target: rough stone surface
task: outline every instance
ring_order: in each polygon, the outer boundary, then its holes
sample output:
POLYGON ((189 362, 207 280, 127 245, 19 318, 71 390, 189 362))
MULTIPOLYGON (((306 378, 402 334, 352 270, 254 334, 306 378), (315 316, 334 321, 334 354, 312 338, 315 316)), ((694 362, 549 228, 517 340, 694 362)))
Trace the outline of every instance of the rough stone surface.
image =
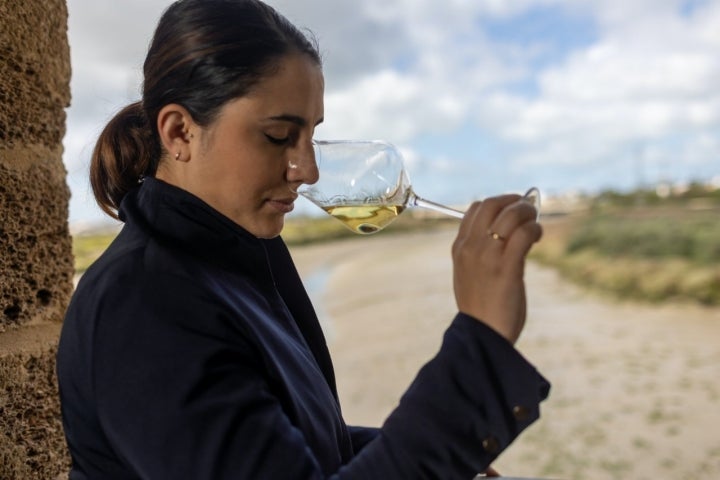
POLYGON ((57 383, 54 371, 56 347, 48 345, 44 350, 32 353, 19 353, 0 358, 0 427, 3 433, 0 442, 0 478, 9 480, 54 479, 60 474, 69 471, 69 459, 67 455, 61 421, 58 414, 59 404, 57 393, 57 383))
POLYGON ((69 105, 70 56, 67 38, 67 8, 64 0, 24 0, 20 1, 0 1, 0 480, 54 479, 68 470, 69 462, 60 420, 55 371, 55 354, 59 330, 72 289, 73 260, 67 221, 69 195, 62 160, 62 141, 65 131, 65 108, 69 105))
POLYGON ((21 1, 5 1, 0 3, 0 101, 0 143, 5 149, 36 144, 54 147, 60 145, 65 131, 65 116, 63 108, 69 104, 70 93, 69 89, 70 67, 67 37, 67 9, 64 0, 25 0, 21 1))
POLYGON ((0 273, 0 331, 12 326, 49 320, 61 321, 72 287, 73 270, 71 244, 67 223, 68 191, 58 167, 45 160, 40 160, 32 166, 21 171, 5 167, 6 152, 0 149, 0 211, 4 217, 0 229, 0 273))

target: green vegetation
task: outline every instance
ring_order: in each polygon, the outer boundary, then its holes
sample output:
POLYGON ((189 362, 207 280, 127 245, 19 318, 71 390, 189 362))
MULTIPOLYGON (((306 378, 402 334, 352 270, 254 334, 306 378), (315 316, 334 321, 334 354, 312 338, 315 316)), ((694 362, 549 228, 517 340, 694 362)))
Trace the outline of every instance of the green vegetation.
POLYGON ((585 214, 555 219, 545 224, 546 237, 534 251, 533 258, 556 268, 566 277, 576 282, 621 297, 657 302, 672 300, 689 301, 707 305, 720 305, 720 196, 659 199, 642 193, 631 198, 605 195, 595 199, 589 212, 585 214))
POLYGON ((593 250, 604 256, 615 258, 627 256, 644 259, 681 259, 699 264, 720 262, 720 214, 716 212, 697 212, 687 211, 673 215, 668 209, 658 213, 646 213, 639 216, 628 214, 608 214, 592 216, 581 223, 571 237, 566 248, 568 254, 578 253, 584 250, 593 250))
POLYGON ((103 232, 95 233, 81 234, 73 236, 72 243, 74 258, 75 269, 76 273, 81 273, 85 271, 109 245, 115 237, 117 233, 103 232))
POLYGON ((669 207, 676 206, 684 207, 696 205, 715 206, 720 206, 720 188, 713 188, 700 182, 692 182, 679 192, 673 192, 670 187, 665 188, 657 187, 651 189, 647 188, 639 189, 628 192, 621 192, 610 190, 602 192, 591 199, 593 207, 597 209, 610 206, 618 207, 657 206, 669 207), (659 194, 664 190, 664 194, 659 194))

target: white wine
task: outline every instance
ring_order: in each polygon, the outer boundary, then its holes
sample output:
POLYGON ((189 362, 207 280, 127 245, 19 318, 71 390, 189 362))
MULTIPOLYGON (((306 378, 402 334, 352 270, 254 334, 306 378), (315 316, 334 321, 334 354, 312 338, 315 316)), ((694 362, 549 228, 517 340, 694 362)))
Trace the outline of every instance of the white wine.
MULTIPOLYGON (((316 160, 321 172, 319 180, 313 184, 301 184, 297 192, 340 221, 353 232, 366 235, 375 233, 386 227, 407 208, 422 207, 457 218, 464 218, 464 212, 428 200, 419 196, 414 192, 400 152, 394 145, 380 141, 314 141, 313 146, 316 160)), ((539 191, 533 187, 525 195, 525 199, 535 207, 539 216, 540 200, 539 191)))
POLYGON ((370 234, 378 232, 394 220, 397 216, 401 214, 406 207, 402 205, 370 204, 358 204, 356 205, 345 205, 323 206, 323 210, 343 223, 354 232, 361 234, 370 234))

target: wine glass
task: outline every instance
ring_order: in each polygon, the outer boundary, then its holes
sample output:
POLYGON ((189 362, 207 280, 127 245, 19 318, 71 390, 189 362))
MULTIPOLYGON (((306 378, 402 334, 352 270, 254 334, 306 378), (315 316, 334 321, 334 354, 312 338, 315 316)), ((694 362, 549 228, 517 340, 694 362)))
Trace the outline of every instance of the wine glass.
MULTIPOLYGON (((409 207, 421 207, 462 219, 464 212, 419 197, 413 190, 401 153, 393 144, 382 141, 342 141, 314 141, 315 158, 320 172, 320 181, 311 185, 304 184, 298 189, 299 193, 358 234, 370 234, 378 232, 387 226, 409 207)), ((523 197, 539 211, 540 205, 540 192, 534 187, 529 189, 523 197)))

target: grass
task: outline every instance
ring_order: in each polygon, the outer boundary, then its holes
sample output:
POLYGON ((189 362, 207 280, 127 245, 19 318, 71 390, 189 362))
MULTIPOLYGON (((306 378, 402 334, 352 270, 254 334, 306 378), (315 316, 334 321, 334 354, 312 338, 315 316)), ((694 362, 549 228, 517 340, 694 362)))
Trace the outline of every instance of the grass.
POLYGON ((684 215, 658 214, 633 215, 626 212, 622 214, 603 214, 590 217, 580 224, 569 240, 566 249, 568 255, 586 250, 591 250, 610 258, 630 257, 644 259, 680 259, 700 265, 720 262, 720 219, 714 211, 712 215, 705 212, 699 213, 684 212, 684 215))
POLYGON ((72 248, 74 256, 75 273, 83 273, 92 264, 109 245, 115 237, 117 233, 104 232, 99 233, 87 233, 74 235, 72 241, 72 248))
POLYGON ((584 214, 549 220, 545 225, 546 237, 533 251, 532 258, 557 269, 567 278, 577 283, 623 298, 657 302, 673 300, 686 301, 712 306, 720 305, 720 208, 713 206, 696 210, 684 205, 617 207, 596 209, 584 214))

